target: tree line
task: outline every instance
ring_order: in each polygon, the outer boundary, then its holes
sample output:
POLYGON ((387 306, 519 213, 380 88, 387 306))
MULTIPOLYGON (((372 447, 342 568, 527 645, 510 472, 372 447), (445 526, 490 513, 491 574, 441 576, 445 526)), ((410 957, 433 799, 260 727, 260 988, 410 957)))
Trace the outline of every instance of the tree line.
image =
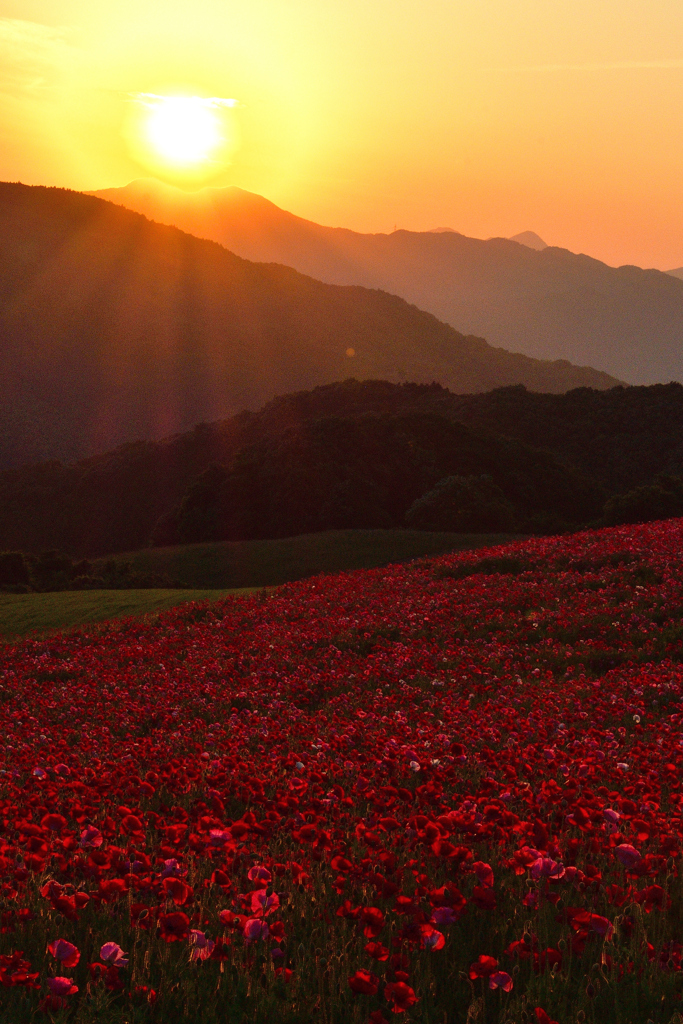
POLYGON ((351 380, 277 398, 257 412, 249 412, 156 442, 137 442, 67 466, 55 461, 0 472, 0 549, 38 553, 64 551, 74 562, 158 544, 204 540, 279 537, 327 529, 413 526, 426 529, 554 532, 586 526, 683 515, 680 478, 683 474, 683 388, 676 384, 598 392, 583 388, 565 395, 536 394, 517 386, 482 395, 457 396, 440 386, 351 380))

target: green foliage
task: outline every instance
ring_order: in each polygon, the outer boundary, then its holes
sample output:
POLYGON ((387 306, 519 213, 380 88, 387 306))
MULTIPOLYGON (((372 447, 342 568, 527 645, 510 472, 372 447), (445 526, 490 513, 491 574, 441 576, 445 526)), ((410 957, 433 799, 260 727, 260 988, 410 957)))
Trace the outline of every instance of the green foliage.
POLYGON ((501 388, 485 394, 454 397, 445 406, 444 413, 474 429, 507 436, 553 453, 562 464, 578 468, 591 479, 600 483, 609 496, 653 481, 658 472, 683 476, 683 450, 679 444, 683 425, 683 387, 679 382, 647 387, 616 387, 607 391, 578 388, 561 395, 535 393, 521 386, 501 388))
POLYGON ((29 566, 25 556, 22 552, 6 552, 0 552, 0 589, 9 589, 21 591, 29 588, 30 580, 29 566))
POLYGON ((513 531, 516 518, 515 509, 503 492, 488 475, 476 476, 449 476, 438 482, 434 488, 415 501, 407 511, 405 519, 407 525, 418 529, 467 531, 484 530, 513 531))
POLYGON ((604 521, 606 525, 630 524, 641 523, 683 516, 683 478, 660 474, 652 484, 639 486, 628 492, 611 497, 606 503, 604 509, 604 521))
POLYGON ((88 560, 75 561, 70 557, 55 550, 49 550, 37 556, 20 552, 0 552, 0 591, 19 593, 102 589, 157 589, 174 585, 169 578, 157 573, 143 572, 133 569, 129 561, 107 559, 95 570, 88 560))
POLYGON ((492 530, 563 528, 569 523, 585 521, 601 507, 598 488, 558 465, 552 457, 508 440, 480 436, 439 415, 414 413, 398 416, 384 413, 308 420, 239 451, 230 466, 210 466, 188 490, 175 515, 175 536, 172 531, 173 517, 164 519, 152 542, 224 540, 279 537, 331 529, 390 528, 406 524, 423 529, 477 532, 492 530), (407 509, 446 478, 470 482, 447 485, 462 488, 460 513, 446 511, 405 521, 407 509))
POLYGON ((564 395, 537 394, 513 386, 482 395, 455 396, 440 386, 349 380, 277 398, 257 413, 247 413, 156 443, 134 443, 71 466, 48 463, 0 473, 0 535, 6 548, 37 552, 54 547, 80 558, 141 549, 149 543, 168 544, 221 536, 265 536, 269 520, 280 520, 278 535, 322 529, 400 525, 409 506, 448 475, 490 475, 520 515, 519 528, 526 532, 552 532, 597 521, 606 497, 652 483, 658 473, 683 476, 679 439, 683 424, 683 387, 676 384, 598 392, 583 388, 564 395), (219 517, 221 480, 228 473, 234 494, 219 517), (199 479, 208 469, 220 466, 212 481, 199 479), (393 491, 388 488, 389 471, 394 475, 393 491))

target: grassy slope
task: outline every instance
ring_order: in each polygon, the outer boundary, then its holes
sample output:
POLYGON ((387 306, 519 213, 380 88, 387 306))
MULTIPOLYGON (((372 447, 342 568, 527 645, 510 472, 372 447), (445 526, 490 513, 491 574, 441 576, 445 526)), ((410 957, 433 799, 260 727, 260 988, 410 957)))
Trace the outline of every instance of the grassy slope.
POLYGON ((29 594, 0 594, 0 636, 10 639, 36 632, 42 632, 115 618, 161 611, 187 601, 214 600, 236 591, 224 590, 162 590, 147 589, 143 590, 115 590, 81 591, 29 594))
POLYGON ((207 543, 143 550, 125 555, 115 556, 116 560, 130 561, 136 570, 163 574, 182 586, 230 588, 272 586, 326 572, 335 572, 374 567, 419 557, 504 543, 515 538, 503 534, 477 535, 401 530, 339 530, 282 539, 239 542, 207 543))
POLYGON ((161 611, 187 601, 216 600, 222 596, 280 584, 318 574, 374 567, 418 557, 495 545, 514 539, 509 535, 496 534, 476 535, 397 530, 343 530, 276 540, 200 544, 144 550, 116 557, 116 560, 130 561, 135 569, 163 574, 187 589, 73 591, 33 594, 0 594, 0 637, 10 638, 114 618, 161 611))

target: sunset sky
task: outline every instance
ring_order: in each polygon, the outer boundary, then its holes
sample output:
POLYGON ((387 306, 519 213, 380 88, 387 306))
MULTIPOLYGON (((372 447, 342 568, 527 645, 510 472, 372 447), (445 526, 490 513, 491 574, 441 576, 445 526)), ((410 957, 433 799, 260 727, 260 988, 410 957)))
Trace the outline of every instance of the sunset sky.
POLYGON ((472 236, 510 235, 531 228, 549 242, 617 264, 630 263, 667 269, 683 265, 683 4, 676 0, 411 0, 122 0, 0 0, 0 179, 94 191, 152 174, 185 187, 236 184, 311 220, 372 232, 449 226, 472 236), (181 119, 191 160, 182 156, 168 120, 181 119))

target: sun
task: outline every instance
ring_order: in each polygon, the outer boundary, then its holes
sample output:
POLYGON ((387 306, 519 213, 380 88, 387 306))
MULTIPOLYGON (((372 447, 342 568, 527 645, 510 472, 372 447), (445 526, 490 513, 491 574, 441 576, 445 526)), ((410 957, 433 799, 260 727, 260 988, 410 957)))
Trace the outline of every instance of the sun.
POLYGON ((239 144, 239 133, 232 108, 239 106, 236 100, 219 97, 208 97, 188 94, 131 93, 130 115, 123 129, 132 157, 158 176, 185 182, 201 182, 225 170, 239 144))
POLYGON ((178 167, 195 166, 210 159, 223 142, 222 124, 213 107, 204 98, 196 97, 173 96, 160 98, 150 106, 146 126, 146 133, 149 144, 159 157, 178 167))

